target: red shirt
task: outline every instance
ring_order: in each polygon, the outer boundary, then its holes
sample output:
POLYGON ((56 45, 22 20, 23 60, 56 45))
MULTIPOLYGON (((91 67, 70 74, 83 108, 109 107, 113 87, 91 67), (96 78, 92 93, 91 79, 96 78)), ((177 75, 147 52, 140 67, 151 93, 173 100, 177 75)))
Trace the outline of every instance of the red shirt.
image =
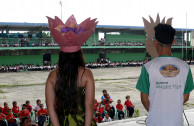
POLYGON ((98 108, 98 112, 101 113, 103 113, 103 107, 99 107, 101 108, 98 108))
MULTIPOLYGON (((106 104, 106 100, 108 99, 104 99, 103 102, 105 104, 106 104)), ((109 99, 110 103, 112 103, 112 99, 109 98, 108 101, 109 99)))
POLYGON ((3 117, 7 117, 6 116, 4 113, 0 113, 0 121, 4 119, 3 117))
POLYGON ((97 118, 94 118, 94 121, 97 122, 98 122, 97 118))
POLYGON ((128 106, 126 107, 131 107, 132 105, 131 101, 129 100, 130 101, 125 101, 124 105, 128 106))
POLYGON ((100 122, 101 123, 103 119, 101 118, 103 117, 98 117, 98 122, 100 122))
POLYGON ((15 107, 13 107, 12 110, 14 114, 18 114, 19 112, 19 107, 17 106, 15 107))
POLYGON ((47 110, 45 109, 41 109, 38 111, 38 115, 42 115, 41 114, 45 116, 47 114, 47 110))
POLYGON ((116 106, 117 110, 122 111, 123 107, 123 105, 121 104, 117 104, 116 106))
POLYGON ((28 105, 27 108, 29 111, 30 112, 32 112, 32 106, 30 105, 28 105))
POLYGON ((8 114, 8 111, 9 107, 4 108, 6 107, 4 107, 2 112, 6 115, 8 114))
POLYGON ((20 118, 21 119, 25 117, 29 117, 30 115, 29 111, 26 110, 26 113, 25 113, 21 110, 19 114, 20 118))
POLYGON ((8 123, 16 122, 15 121, 15 117, 12 113, 11 115, 6 115, 6 119, 8 123), (12 118, 12 119, 11 120, 11 118, 12 118), (10 120, 9 121, 9 119, 10 119, 10 120))
POLYGON ((95 103, 94 106, 94 110, 97 111, 97 103, 95 103))
POLYGON ((108 112, 112 111, 111 110, 111 107, 109 103, 109 105, 106 104, 105 106, 105 110, 108 112))

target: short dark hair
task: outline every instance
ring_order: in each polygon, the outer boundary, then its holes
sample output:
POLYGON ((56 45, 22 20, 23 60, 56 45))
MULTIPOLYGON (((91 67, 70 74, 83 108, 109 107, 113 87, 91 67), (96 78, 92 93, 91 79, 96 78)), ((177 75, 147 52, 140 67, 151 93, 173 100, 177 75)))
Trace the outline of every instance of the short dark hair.
POLYGON ((31 102, 28 100, 26 100, 26 104, 29 103, 31 102))
POLYGON ((22 106, 22 110, 25 109, 27 109, 26 106, 22 106))
POLYGON ((36 103, 41 102, 41 100, 39 99, 37 99, 36 103))
POLYGON ((21 121, 21 125, 24 126, 25 119, 26 120, 30 119, 30 117, 29 117, 24 117, 21 121))
POLYGON ((12 103, 13 105, 18 102, 14 101, 12 103))
POLYGON ((4 102, 4 107, 6 103, 7 104, 9 103, 5 102, 4 102))
POLYGON ((165 24, 161 24, 161 23, 159 24, 154 28, 155 32, 155 38, 160 44, 167 45, 171 45, 174 39, 174 38, 176 31, 171 25, 165 24))
POLYGON ((108 91, 104 89, 102 92, 104 92, 102 93, 106 92, 108 91))
POLYGON ((126 99, 131 97, 128 95, 127 94, 126 99))

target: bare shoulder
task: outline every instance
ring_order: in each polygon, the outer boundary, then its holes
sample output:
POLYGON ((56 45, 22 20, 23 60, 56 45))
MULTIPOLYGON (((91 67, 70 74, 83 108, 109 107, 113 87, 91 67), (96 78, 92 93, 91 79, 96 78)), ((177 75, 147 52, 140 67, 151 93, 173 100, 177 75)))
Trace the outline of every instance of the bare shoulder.
POLYGON ((88 74, 93 75, 91 70, 87 68, 85 68, 85 73, 88 74))
POLYGON ((49 73, 47 80, 47 84, 53 84, 54 85, 57 79, 57 69, 55 69, 49 73))
POLYGON ((93 74, 91 70, 87 68, 85 68, 85 74, 84 72, 85 75, 84 76, 89 79, 89 78, 93 79, 93 74))

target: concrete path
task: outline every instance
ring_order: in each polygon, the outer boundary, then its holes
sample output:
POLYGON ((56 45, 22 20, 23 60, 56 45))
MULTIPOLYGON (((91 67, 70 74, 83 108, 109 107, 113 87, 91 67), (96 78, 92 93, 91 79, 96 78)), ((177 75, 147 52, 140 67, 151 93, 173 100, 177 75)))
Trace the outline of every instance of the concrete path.
MULTIPOLYGON (((145 122, 144 122, 146 118, 146 116, 143 116, 141 117, 129 119, 127 119, 115 121, 104 123, 99 123, 98 126, 145 126, 145 122)), ((194 126, 194 109, 189 109, 191 110, 185 110, 185 113, 189 123, 189 126, 194 126)), ((184 116, 183 115, 184 119, 184 126, 188 126, 188 125, 187 121, 186 121, 184 116)))

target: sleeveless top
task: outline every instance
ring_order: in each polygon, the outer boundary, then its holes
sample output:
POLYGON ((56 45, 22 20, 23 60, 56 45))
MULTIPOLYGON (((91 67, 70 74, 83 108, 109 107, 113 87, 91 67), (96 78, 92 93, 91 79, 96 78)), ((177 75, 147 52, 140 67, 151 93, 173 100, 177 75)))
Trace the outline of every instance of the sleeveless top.
MULTIPOLYGON (((77 87, 78 104, 77 113, 78 114, 73 114, 69 113, 69 114, 65 116, 64 122, 64 126, 84 126, 85 120, 85 87, 77 87)), ((90 126, 97 126, 96 122, 93 119, 92 121, 92 125, 90 126)), ((52 125, 53 124, 49 125, 52 126, 52 125)), ((85 68, 84 71, 85 73, 85 68)), ((82 81, 82 76, 81 79, 82 81)), ((65 110, 64 111, 65 113, 65 110)))

